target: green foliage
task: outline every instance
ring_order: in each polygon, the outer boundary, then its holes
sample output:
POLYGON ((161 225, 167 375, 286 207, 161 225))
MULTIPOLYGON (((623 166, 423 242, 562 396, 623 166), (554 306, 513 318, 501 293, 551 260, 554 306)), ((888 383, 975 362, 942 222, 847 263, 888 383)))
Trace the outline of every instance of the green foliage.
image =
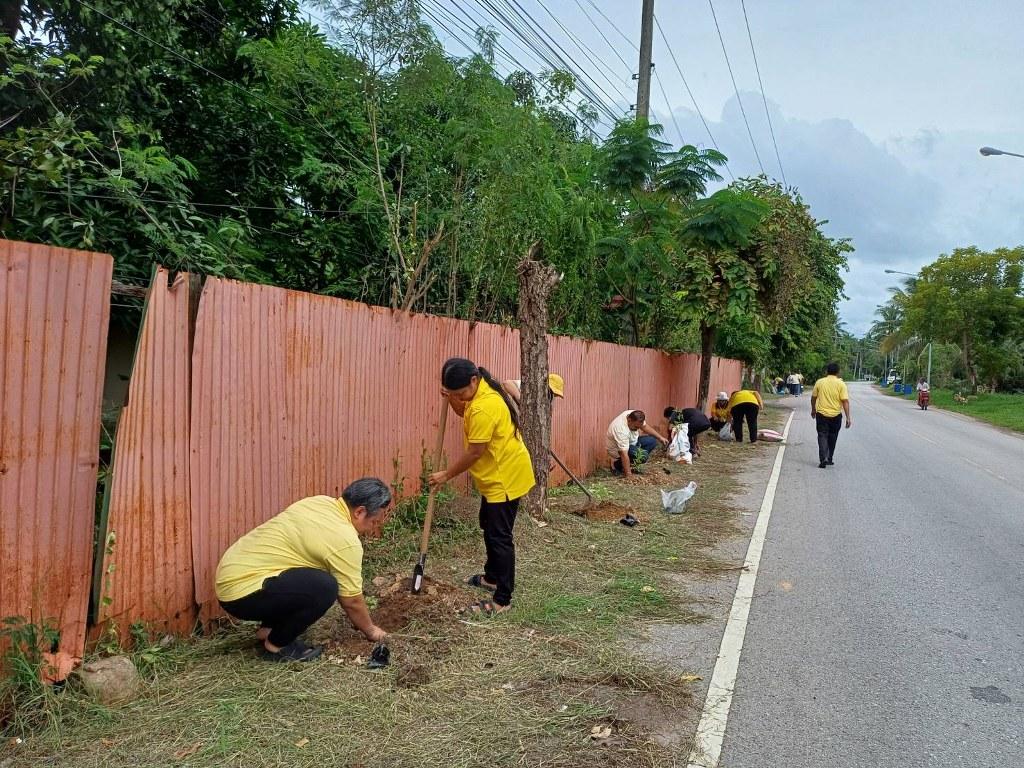
POLYGON ((0 642, 6 645, 0 664, 4 674, 0 682, 0 725, 5 733, 22 733, 42 723, 45 718, 51 694, 49 686, 43 680, 49 666, 43 654, 55 651, 60 638, 59 630, 45 620, 42 624, 35 624, 20 616, 4 617, 0 624, 0 642))
MULTIPOLYGON (((754 180, 701 201, 726 157, 713 150, 667 144, 659 126, 623 120, 602 143, 595 140, 593 105, 572 102, 577 84, 569 71, 496 76, 494 31, 480 30, 477 55, 457 59, 446 54, 412 0, 324 0, 313 5, 329 22, 325 30, 300 20, 295 0, 159 0, 34 1, 23 4, 25 36, 0 41, 0 77, 8 122, 0 137, 0 236, 112 252, 119 276, 147 279, 153 263, 476 321, 516 322, 516 264, 533 241, 543 240, 546 258, 566 276, 551 301, 553 331, 593 338, 678 349, 698 345, 697 321, 713 293, 718 322, 754 322, 754 332, 733 334, 740 357, 760 355, 761 336, 784 305, 785 268, 767 255, 784 237, 752 231, 770 184, 754 180), (711 259, 711 279, 690 261, 711 259), (712 288, 694 287, 690 278, 699 273, 712 288)), ((827 289, 799 315, 809 328, 836 290, 827 289)), ((799 346, 800 334, 790 334, 784 343, 799 346)))

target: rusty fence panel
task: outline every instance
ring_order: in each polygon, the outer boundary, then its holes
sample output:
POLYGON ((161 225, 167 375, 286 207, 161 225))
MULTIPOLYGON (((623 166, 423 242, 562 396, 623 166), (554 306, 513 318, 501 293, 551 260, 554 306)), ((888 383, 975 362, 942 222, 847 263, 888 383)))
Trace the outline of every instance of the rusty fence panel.
POLYGON ((20 616, 36 624, 51 623, 61 632, 53 662, 56 677, 64 677, 84 649, 90 583, 99 445, 100 420, 112 261, 109 255, 0 240, 0 518, 0 617, 20 616))
POLYGON ((155 273, 148 294, 132 370, 127 403, 120 415, 114 449, 105 534, 102 567, 93 585, 100 628, 112 621, 124 638, 132 622, 144 622, 149 629, 187 634, 195 623, 189 476, 190 376, 189 283, 187 274, 178 274, 169 286, 169 272, 161 267, 155 273))

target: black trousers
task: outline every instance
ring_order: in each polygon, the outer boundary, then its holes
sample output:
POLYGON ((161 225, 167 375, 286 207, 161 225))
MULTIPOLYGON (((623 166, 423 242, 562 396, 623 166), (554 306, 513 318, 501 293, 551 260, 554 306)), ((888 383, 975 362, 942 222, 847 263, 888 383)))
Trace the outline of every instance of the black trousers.
POLYGON ((842 413, 832 417, 822 415, 819 412, 816 416, 816 425, 819 456, 819 462, 832 461, 838 437, 842 426, 842 413))
POLYGON ((503 606, 509 605, 514 590, 515 572, 515 550, 513 534, 514 525, 520 502, 519 498, 500 502, 489 502, 482 497, 479 518, 480 526, 483 531, 486 554, 484 574, 487 581, 496 584, 493 602, 503 606))
POLYGON ((269 642, 276 646, 285 646, 292 642, 305 630, 323 616, 338 597, 338 584, 334 576, 325 571, 312 568, 293 568, 264 581, 261 589, 242 598, 231 601, 221 601, 221 605, 231 616, 248 621, 259 621, 261 626, 270 628, 269 642))
POLYGON ((731 410, 733 422, 733 430, 735 434, 737 442, 743 442, 743 422, 745 417, 749 433, 749 442, 753 443, 757 441, 757 420, 759 412, 759 406, 755 403, 742 403, 734 406, 731 410))
POLYGON ((693 421, 687 423, 688 431, 688 437, 691 447, 691 451, 695 449, 697 445, 697 436, 712 428, 712 423, 706 419, 705 420, 693 422, 693 421))

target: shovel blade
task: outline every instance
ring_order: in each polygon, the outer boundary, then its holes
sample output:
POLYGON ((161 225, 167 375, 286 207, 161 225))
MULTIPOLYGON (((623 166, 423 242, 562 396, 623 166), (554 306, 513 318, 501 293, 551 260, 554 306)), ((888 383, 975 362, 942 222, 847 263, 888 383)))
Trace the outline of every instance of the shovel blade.
POLYGON ((412 580, 411 590, 412 594, 421 594, 423 583, 426 557, 422 555, 414 568, 412 580))

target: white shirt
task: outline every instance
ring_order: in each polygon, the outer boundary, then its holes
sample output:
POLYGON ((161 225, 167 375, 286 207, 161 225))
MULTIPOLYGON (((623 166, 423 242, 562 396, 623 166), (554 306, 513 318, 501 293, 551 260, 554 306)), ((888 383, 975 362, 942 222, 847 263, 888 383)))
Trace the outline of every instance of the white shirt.
POLYGON ((796 377, 793 373, 787 377, 786 383, 789 384, 797 384, 798 382, 796 377))
POLYGON ((637 444, 639 437, 639 430, 630 430, 626 417, 635 409, 628 409, 615 418, 610 424, 606 434, 606 446, 609 457, 618 458, 620 451, 628 452, 630 447, 637 444))
POLYGON ((922 382, 924 383, 919 383, 916 387, 918 391, 929 392, 931 386, 926 382, 922 382))

